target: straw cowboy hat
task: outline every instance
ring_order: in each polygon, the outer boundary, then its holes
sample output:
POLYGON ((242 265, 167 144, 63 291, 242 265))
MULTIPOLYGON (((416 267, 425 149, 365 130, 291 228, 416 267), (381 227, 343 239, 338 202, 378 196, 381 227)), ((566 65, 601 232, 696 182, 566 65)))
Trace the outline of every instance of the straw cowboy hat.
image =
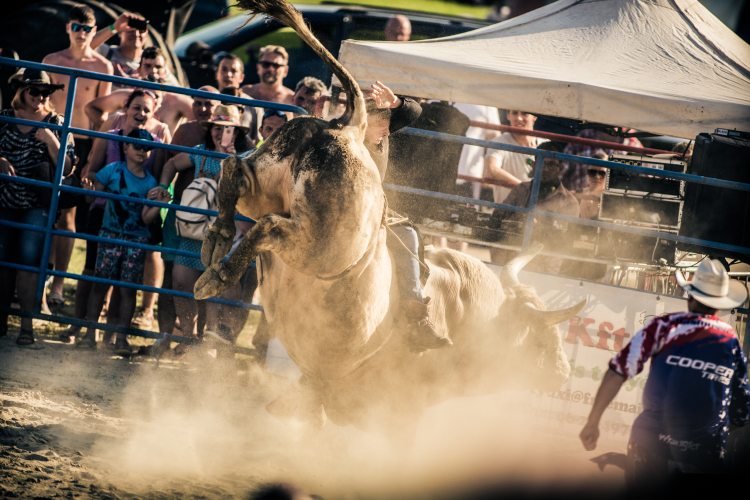
POLYGON ((697 301, 709 307, 717 309, 731 309, 742 305, 748 297, 748 291, 744 284, 736 280, 731 280, 723 266, 718 260, 704 260, 698 267, 693 280, 688 282, 679 270, 675 272, 676 282, 697 301))
POLYGON ((14 91, 25 86, 44 87, 54 91, 63 89, 66 87, 61 84, 53 84, 47 73, 39 70, 29 68, 25 68, 12 76, 9 81, 14 91))
POLYGON ((206 121, 201 121, 201 125, 205 128, 209 128, 214 125, 235 126, 245 134, 248 132, 248 128, 241 125, 240 114, 236 106, 232 105, 217 105, 210 119, 206 121))

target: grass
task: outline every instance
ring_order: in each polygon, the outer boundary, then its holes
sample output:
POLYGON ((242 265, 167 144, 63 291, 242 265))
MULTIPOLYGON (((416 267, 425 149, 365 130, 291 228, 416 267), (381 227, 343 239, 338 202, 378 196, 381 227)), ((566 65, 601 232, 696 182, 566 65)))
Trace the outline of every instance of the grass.
MULTIPOLYGON (((332 2, 328 0, 328 3, 338 3, 352 5, 362 5, 374 7, 390 8, 408 10, 454 16, 471 17, 481 19, 486 19, 491 10, 490 6, 478 6, 465 3, 454 2, 439 0, 410 0, 406 1, 398 0, 352 0, 351 2, 341 1, 332 2)), ((320 4, 324 0, 305 0, 294 3, 309 4, 320 4)))
MULTIPOLYGON (((491 10, 490 6, 479 6, 463 3, 440 0, 410 0, 406 1, 396 0, 365 0, 337 1, 325 0, 327 3, 339 3, 345 5, 361 5, 366 6, 407 10, 446 15, 486 19, 491 10)), ((322 4, 324 0, 304 0, 292 2, 299 4, 322 4)), ((242 12, 235 8, 229 9, 233 14, 242 12)))
MULTIPOLYGON (((56 308, 52 311, 54 315, 74 317, 74 310, 75 291, 77 280, 65 279, 63 287, 64 305, 56 308)), ((262 313, 258 311, 251 310, 246 323, 237 341, 237 345, 252 348, 251 342, 262 313)), ((81 274, 85 261, 85 242, 81 240, 76 240, 68 269, 69 273, 81 274)), ((36 337, 48 337, 56 339, 58 332, 66 328, 64 325, 52 322, 34 320, 34 333, 36 337)), ((16 335, 20 329, 20 316, 10 316, 8 321, 9 335, 16 335)), ((133 345, 151 345, 154 341, 146 338, 131 336, 129 341, 133 345)), ((137 307, 141 307, 142 292, 138 291, 137 307)), ((159 332, 158 324, 155 320, 150 331, 159 332)), ((158 317, 158 299, 154 309, 155 318, 158 317)))

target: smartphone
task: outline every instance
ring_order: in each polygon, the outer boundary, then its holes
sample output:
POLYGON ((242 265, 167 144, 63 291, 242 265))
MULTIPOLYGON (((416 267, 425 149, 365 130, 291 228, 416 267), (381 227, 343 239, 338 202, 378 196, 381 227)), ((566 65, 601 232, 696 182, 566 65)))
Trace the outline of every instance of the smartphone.
POLYGON ((221 146, 225 149, 232 145, 235 127, 231 126, 224 126, 223 134, 221 141, 221 146))
POLYGON ((149 23, 147 20, 130 18, 128 21, 128 26, 137 30, 141 32, 147 32, 149 23))

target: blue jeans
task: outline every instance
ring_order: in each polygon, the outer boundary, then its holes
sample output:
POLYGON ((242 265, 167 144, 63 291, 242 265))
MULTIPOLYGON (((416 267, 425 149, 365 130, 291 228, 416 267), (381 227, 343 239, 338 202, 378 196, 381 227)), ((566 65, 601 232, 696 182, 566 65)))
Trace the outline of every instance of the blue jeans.
POLYGON ((419 262, 404 247, 404 244, 414 256, 418 256, 418 239, 416 231, 411 226, 402 226, 400 225, 391 227, 396 236, 403 242, 402 246, 389 231, 387 238, 387 245, 392 253, 397 266, 401 272, 399 275, 399 288, 403 297, 408 300, 415 300, 423 302, 423 298, 420 280, 420 273, 419 262))
MULTIPOLYGON (((4 225, 0 225, 0 261, 8 262, 30 266, 39 267, 43 251, 45 232, 40 232, 9 227, 4 225)), ((42 227, 46 227, 49 212, 48 208, 17 209, 9 208, 0 208, 0 220, 4 220, 42 227)))

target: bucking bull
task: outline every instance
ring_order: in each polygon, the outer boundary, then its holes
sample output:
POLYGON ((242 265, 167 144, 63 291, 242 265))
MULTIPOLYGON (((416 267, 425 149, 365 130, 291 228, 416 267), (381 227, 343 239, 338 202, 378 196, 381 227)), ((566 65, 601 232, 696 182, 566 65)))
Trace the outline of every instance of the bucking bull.
POLYGON ((353 78, 313 36, 298 11, 282 0, 239 0, 239 6, 254 13, 264 13, 289 26, 320 55, 340 81, 348 98, 344 115, 329 121, 301 116, 286 123, 246 159, 231 156, 222 162, 223 172, 218 191, 219 216, 205 238, 201 257, 207 269, 194 287, 197 300, 218 295, 238 281, 250 262, 256 261, 265 313, 270 327, 304 375, 300 389, 287 393, 268 407, 279 417, 297 415, 320 428, 325 420, 400 437, 412 436, 424 409, 453 397, 495 393, 505 385, 555 391, 566 381, 570 370, 556 325, 574 316, 586 302, 562 311, 547 311, 532 288, 521 285, 516 274, 541 248, 537 248, 504 266, 499 280, 480 260, 448 249, 427 256, 431 273, 425 289, 433 301, 435 327, 452 338, 454 346, 417 354, 408 349, 403 341, 405 322, 400 311, 396 269, 386 247, 385 198, 378 171, 363 143, 367 120, 363 95, 353 78), (258 221, 229 259, 221 261, 233 244, 235 210, 258 221))

